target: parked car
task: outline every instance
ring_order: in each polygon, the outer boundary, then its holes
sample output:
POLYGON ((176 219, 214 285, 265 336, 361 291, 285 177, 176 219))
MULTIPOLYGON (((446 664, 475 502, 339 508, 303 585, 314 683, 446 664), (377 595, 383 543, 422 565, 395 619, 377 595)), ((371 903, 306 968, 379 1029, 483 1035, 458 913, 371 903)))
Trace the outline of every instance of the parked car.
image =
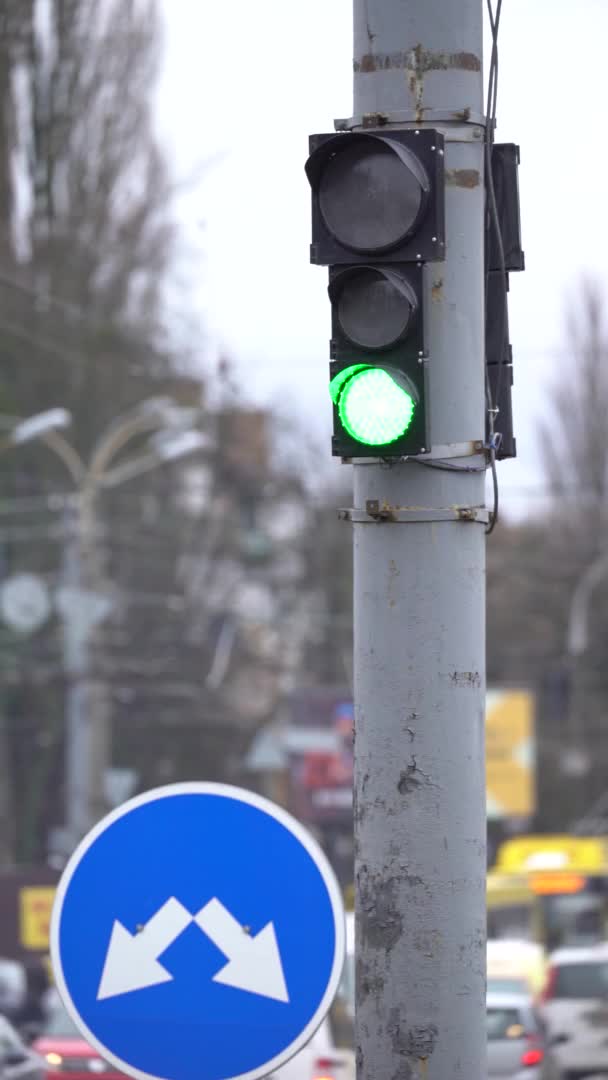
POLYGON ((43 1066, 38 1056, 27 1047, 6 1017, 0 1015, 0 1080, 44 1080, 45 1074, 43 1066))
POLYGON ((598 945, 587 948, 573 948, 557 950, 549 958, 546 984, 539 1001, 539 1011, 546 1030, 547 1037, 554 1050, 566 1080, 577 1080, 608 1071, 608 945, 598 945))
POLYGON ((41 1033, 33 1042, 32 1047, 40 1056, 44 1064, 43 1077, 47 1080, 90 1080, 93 1075, 101 1080, 123 1080, 124 1075, 101 1057, 97 1050, 84 1040, 73 1021, 63 1006, 56 1000, 41 1033))
POLYGON ((274 1080, 355 1080, 354 1019, 355 990, 354 973, 354 914, 346 913, 346 955, 340 986, 329 1012, 306 1046, 288 1062, 273 1074, 274 1080))
POLYGON ((512 995, 526 998, 530 998, 531 994, 531 988, 529 982, 525 977, 511 976, 493 976, 488 973, 487 980, 487 994, 495 994, 512 995))
POLYGON ((488 1080, 499 1078, 503 1080, 561 1080, 559 1070, 554 1056, 546 1044, 541 1027, 530 998, 520 994, 488 994, 486 1009, 487 1055, 487 1072, 488 1080))
POLYGON ((545 981, 546 961, 544 950, 539 944, 525 940, 501 938, 502 939, 487 939, 487 971, 488 979, 515 979, 526 982, 528 993, 533 995, 540 991, 545 981))

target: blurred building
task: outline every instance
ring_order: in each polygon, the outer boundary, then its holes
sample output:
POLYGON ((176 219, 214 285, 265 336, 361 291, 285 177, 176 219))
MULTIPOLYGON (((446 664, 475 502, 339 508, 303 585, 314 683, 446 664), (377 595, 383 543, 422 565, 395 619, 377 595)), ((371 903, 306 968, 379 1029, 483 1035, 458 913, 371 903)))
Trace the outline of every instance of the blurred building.
POLYGON ((345 687, 312 687, 294 690, 285 700, 277 721, 259 733, 252 746, 247 763, 252 773, 257 774, 259 786, 271 798, 278 799, 314 833, 326 852, 343 887, 353 880, 353 819, 354 711, 351 691, 345 687))
MULTIPOLYGON (((343 885, 353 882, 353 814, 354 710, 351 692, 346 687, 313 687, 296 690, 285 700, 279 719, 258 733, 248 758, 248 766, 257 777, 261 790, 284 805, 316 834, 329 856, 343 885)), ((496 688, 488 691, 486 710, 486 761, 488 821, 490 841, 490 861, 497 845, 504 837, 530 828, 536 809, 534 713, 534 697, 528 690, 516 688, 496 688)))

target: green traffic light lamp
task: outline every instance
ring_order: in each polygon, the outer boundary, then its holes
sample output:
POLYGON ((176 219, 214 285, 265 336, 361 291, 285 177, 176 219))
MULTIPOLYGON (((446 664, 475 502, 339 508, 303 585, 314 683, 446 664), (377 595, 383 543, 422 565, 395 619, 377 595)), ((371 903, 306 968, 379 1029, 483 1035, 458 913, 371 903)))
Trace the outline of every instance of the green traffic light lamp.
POLYGON ((427 411, 425 405, 426 368, 422 313, 422 267, 406 265, 355 264, 330 268, 328 293, 332 304, 332 330, 330 376, 330 391, 334 405, 333 454, 344 457, 405 457, 427 452, 428 442, 427 411))
POLYGON ((412 423, 417 403, 418 395, 415 387, 403 372, 389 366, 383 367, 358 364, 345 369, 333 378, 330 385, 330 392, 343 427, 350 437, 366 447, 387 448, 404 436, 412 423))

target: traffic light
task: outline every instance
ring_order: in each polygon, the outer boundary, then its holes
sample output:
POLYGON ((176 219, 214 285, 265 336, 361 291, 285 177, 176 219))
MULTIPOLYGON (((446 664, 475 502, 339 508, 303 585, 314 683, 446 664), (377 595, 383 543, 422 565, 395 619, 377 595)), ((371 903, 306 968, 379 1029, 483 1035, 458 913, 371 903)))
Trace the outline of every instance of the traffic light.
MULTIPOLYGON (((513 430, 512 401, 513 368, 512 359, 512 350, 509 340, 508 316, 506 298, 509 288, 509 274, 502 275, 501 271, 492 271, 487 275, 485 336, 486 346, 486 369, 491 403, 496 410, 494 422, 495 431, 500 437, 496 450, 497 460, 516 457, 516 442, 513 430)), ((486 424, 486 439, 490 437, 489 418, 486 424)))
MULTIPOLYGON (((494 143, 491 149, 491 163, 493 184, 504 254, 506 271, 523 271, 525 267, 524 253, 522 249, 519 193, 518 170, 520 159, 519 146, 509 143, 502 144, 494 143)), ((501 268, 495 227, 489 231, 488 244, 488 271, 497 271, 501 268)))
POLYGON ((306 170, 312 189, 312 263, 329 266, 329 294, 332 316, 330 391, 334 407, 333 455, 344 457, 401 457, 429 451, 428 412, 422 281, 424 261, 445 258, 443 139, 438 131, 392 130, 388 133, 369 132, 311 136, 306 170))
POLYGON ((328 290, 332 309, 332 336, 330 348, 330 391, 334 406, 333 454, 341 456, 399 456, 426 452, 428 445, 426 414, 426 368, 422 330, 422 268, 418 265, 392 264, 388 266, 361 264, 356 266, 335 266, 330 269, 328 290))
MULTIPOLYGON (((521 240, 518 175, 519 147, 514 144, 493 144, 491 162, 493 186, 504 259, 504 268, 500 256, 495 224, 489 207, 486 222, 486 285, 485 332, 486 368, 491 405, 494 410, 494 433, 500 437, 496 440, 495 449, 497 460, 516 457, 516 442, 513 431, 512 398, 513 373, 512 350, 509 339, 508 310, 509 272, 525 270, 525 263, 521 240)), ((491 437, 489 418, 486 425, 486 441, 491 437)))

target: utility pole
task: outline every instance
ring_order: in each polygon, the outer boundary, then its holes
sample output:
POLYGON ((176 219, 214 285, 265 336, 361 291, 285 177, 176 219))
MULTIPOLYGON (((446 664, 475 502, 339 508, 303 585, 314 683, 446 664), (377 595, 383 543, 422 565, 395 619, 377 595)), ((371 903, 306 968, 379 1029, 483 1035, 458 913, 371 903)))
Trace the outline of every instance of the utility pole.
MULTIPOLYGON (((0 703, 0 866, 11 866, 15 863, 16 827, 13 777, 10 763, 8 726, 3 699, 0 703)), ((0 415, 0 453, 13 450, 28 442, 51 437, 53 433, 69 425, 71 417, 68 411, 62 408, 52 408, 25 418, 0 415)), ((26 619, 18 618, 23 599, 23 584, 19 582, 21 595, 13 588, 11 608, 17 604, 17 612, 10 612, 5 590, 9 583, 5 582, 2 609, 3 620, 13 629, 27 633, 39 626, 36 615, 32 619, 32 606, 38 610, 38 616, 42 621, 48 612, 43 615, 45 604, 37 598, 25 597, 26 619)), ((12 581, 17 582, 18 577, 12 581)))
POLYGON ((604 552, 597 555, 593 562, 588 565, 578 579, 571 597, 568 619, 564 665, 567 689, 566 748, 562 756, 562 770, 568 778, 570 789, 569 795, 570 813, 574 830, 581 832, 576 820, 588 818, 584 808, 588 804, 590 775, 592 768, 592 759, 589 749, 590 741, 585 706, 584 679, 585 673, 585 657, 589 644, 589 610, 594 591, 608 575, 608 554, 604 552))
POLYGON ((424 309, 427 329, 431 456, 424 464, 411 459, 388 464, 377 460, 354 462, 354 544, 355 822, 357 973, 356 1025, 358 1080, 482 1080, 485 1076, 485 797, 484 712, 485 708, 484 457, 479 453, 484 436, 484 135, 482 65, 482 0, 354 0, 354 117, 344 125, 349 130, 433 128, 444 133, 446 260, 424 266, 424 309))
POLYGON ((68 521, 62 585, 57 591, 56 603, 63 620, 64 640, 64 664, 67 677, 65 775, 66 797, 66 846, 70 851, 106 810, 105 779, 111 761, 112 717, 109 691, 98 659, 101 625, 113 608, 113 599, 105 577, 99 537, 97 503, 101 493, 155 469, 169 461, 180 459, 209 445, 209 440, 200 432, 191 429, 191 425, 200 415, 199 410, 183 408, 168 398, 151 398, 113 421, 94 446, 90 459, 87 463, 65 438, 56 431, 46 434, 42 440, 61 459, 73 482, 75 513, 68 521), (144 449, 124 462, 115 460, 134 438, 145 438, 144 449))
POLYGON ((104 580, 100 557, 93 487, 85 481, 75 498, 75 517, 71 507, 68 513, 63 582, 57 594, 57 603, 63 619, 64 668, 67 679, 66 702, 66 822, 68 849, 72 849, 94 822, 102 817, 106 809, 104 782, 105 769, 111 762, 110 703, 108 689, 101 678, 95 658, 95 645, 99 645, 99 628, 112 609, 113 602, 104 580))

